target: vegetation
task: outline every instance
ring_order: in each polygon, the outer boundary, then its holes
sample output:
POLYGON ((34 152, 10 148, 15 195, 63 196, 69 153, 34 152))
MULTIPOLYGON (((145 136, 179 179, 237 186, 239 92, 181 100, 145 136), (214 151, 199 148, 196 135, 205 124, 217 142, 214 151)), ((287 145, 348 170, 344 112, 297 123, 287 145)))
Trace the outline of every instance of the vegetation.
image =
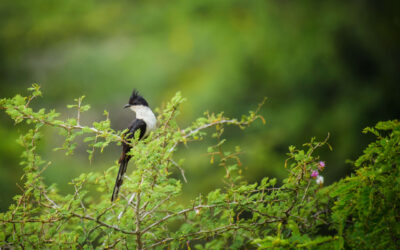
MULTIPOLYGON (((233 0, 212 1, 208 0, 187 1, 175 0, 162 1, 34 0, 0 1, 0 98, 11 97, 24 91, 32 82, 39 82, 46 92, 39 105, 34 102, 32 108, 56 109, 62 119, 75 116, 74 110, 65 110, 65 104, 85 93, 85 101, 92 107, 82 118, 82 125, 103 119, 104 108, 110 113, 111 128, 117 131, 126 128, 131 118, 122 108, 134 87, 146 97, 151 107, 159 107, 179 90, 188 100, 177 119, 181 127, 186 127, 206 110, 216 113, 223 111, 227 117, 238 117, 255 107, 265 95, 269 103, 260 112, 266 119, 268 126, 263 126, 261 122, 253 123, 244 136, 236 127, 226 127, 227 146, 246 145, 242 160, 247 170, 243 173, 250 182, 260 182, 263 176, 276 177, 279 183, 287 176, 284 168, 276 167, 284 163, 288 145, 301 145, 312 137, 323 138, 330 132, 330 143, 335 150, 324 148, 317 153, 330 165, 325 171, 325 183, 332 183, 351 173, 351 168, 343 160, 356 158, 373 139, 372 135, 363 136, 360 132, 363 128, 398 116, 400 104, 400 44, 399 17, 400 1, 389 0, 371 1, 348 0, 300 1, 255 1, 233 0)), ((120 148, 111 144, 100 158, 92 158, 92 166, 83 160, 87 157, 86 148, 79 142, 73 157, 65 157, 60 163, 63 153, 51 151, 60 145, 60 138, 45 128, 38 152, 48 161, 59 162, 58 168, 50 168, 43 173, 48 183, 58 183, 59 191, 64 194, 72 191, 69 181, 81 172, 104 171, 112 164, 120 148)), ((0 212, 6 211, 18 189, 15 184, 23 173, 21 169, 13 167, 19 163, 20 148, 7 142, 16 140, 19 135, 6 115, 0 111, 0 212)), ((207 193, 220 185, 218 175, 209 176, 208 173, 215 170, 204 155, 206 144, 193 144, 188 150, 178 150, 175 155, 176 159, 185 158, 186 174, 192 184, 183 188, 183 199, 190 200, 198 193, 207 193)))
POLYGON ((400 183, 400 123, 396 121, 381 122, 374 128, 366 128, 363 132, 371 132, 377 137, 377 141, 369 145, 362 156, 354 163, 356 173, 334 184, 324 187, 322 173, 329 166, 314 153, 322 146, 329 146, 326 139, 320 142, 314 138, 302 148, 290 147, 285 167, 287 175, 279 185, 276 180, 265 177, 258 183, 248 183, 243 177, 244 170, 239 157, 241 153, 240 147, 226 148, 225 126, 237 126, 244 129, 257 120, 265 121, 259 114, 260 107, 239 119, 232 119, 220 114, 206 113, 186 128, 181 128, 176 119, 184 100, 178 92, 167 105, 158 110, 159 128, 142 142, 134 139, 128 141, 122 136, 124 131, 111 130, 108 113, 105 112, 106 119, 88 126, 82 124, 81 117, 91 106, 83 104, 83 97, 76 99, 76 103, 68 107, 76 110, 76 117, 65 120, 58 119, 59 115, 55 110, 33 110, 30 103, 42 94, 38 85, 33 85, 27 98, 20 95, 0 100, 0 107, 17 123, 25 122, 29 128, 17 141, 24 147, 21 163, 24 167, 23 184, 8 211, 0 214, 0 243, 2 247, 31 248, 120 248, 125 247, 129 249, 170 248, 225 249, 281 247, 286 248, 395 248, 399 245, 400 229, 399 225, 400 183), (102 151, 111 144, 124 142, 132 145, 130 173, 125 180, 118 200, 111 204, 110 197, 118 167, 117 163, 105 171, 84 173, 69 182, 76 192, 64 196, 59 193, 55 184, 46 185, 42 174, 48 168, 57 168, 57 162, 46 161, 38 152, 44 126, 58 129, 65 138, 63 145, 55 150, 64 150, 67 155, 73 154, 81 137, 87 145, 90 161, 97 150, 102 151), (182 195, 182 181, 187 182, 181 162, 173 158, 180 146, 203 140, 210 134, 216 144, 208 146, 207 154, 210 158, 210 164, 223 169, 224 173, 220 178, 223 187, 189 201, 179 202, 178 198, 182 195))

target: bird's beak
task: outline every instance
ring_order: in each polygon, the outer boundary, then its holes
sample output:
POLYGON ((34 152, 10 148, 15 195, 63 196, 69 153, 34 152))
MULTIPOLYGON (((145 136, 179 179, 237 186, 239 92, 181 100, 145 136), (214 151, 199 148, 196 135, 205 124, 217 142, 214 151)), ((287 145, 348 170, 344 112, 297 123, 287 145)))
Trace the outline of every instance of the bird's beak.
POLYGON ((125 107, 123 108, 128 108, 132 105, 129 104, 127 104, 123 106, 125 107))

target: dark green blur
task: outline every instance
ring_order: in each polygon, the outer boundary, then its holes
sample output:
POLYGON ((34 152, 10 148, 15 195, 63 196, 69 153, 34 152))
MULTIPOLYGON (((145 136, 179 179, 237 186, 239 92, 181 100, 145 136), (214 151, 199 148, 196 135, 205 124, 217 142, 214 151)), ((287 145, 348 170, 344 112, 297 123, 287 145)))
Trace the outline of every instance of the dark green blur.
MULTIPOLYGON (((138 89, 154 108, 160 106, 180 90, 188 100, 182 107, 180 122, 183 127, 207 110, 214 112, 224 111, 227 116, 238 117, 252 109, 266 96, 268 100, 261 113, 267 121, 265 127, 260 121, 247 130, 229 129, 226 134, 231 146, 240 145, 245 153, 241 156, 249 181, 258 181, 264 176, 281 177, 285 175, 284 162, 289 145, 300 145, 315 136, 322 140, 330 132, 333 151, 320 152, 326 164, 325 179, 328 184, 353 171, 344 161, 356 158, 372 138, 360 133, 363 127, 375 125, 376 121, 399 118, 400 98, 400 1, 213 1, 209 0, 191 1, 50 1, 18 1, 0 1, 0 97, 9 97, 24 92, 34 82, 41 84, 44 97, 35 101, 33 107, 55 108, 66 118, 76 115, 65 106, 81 95, 93 108, 82 118, 86 124, 102 119, 103 109, 109 111, 113 129, 124 129, 132 118, 132 113, 122 109, 134 87, 138 89)), ((55 131, 48 130, 40 146, 44 159, 50 159, 53 163, 45 173, 47 183, 56 183, 63 192, 70 192, 69 180, 83 172, 102 171, 112 165, 118 159, 120 149, 116 146, 108 147, 103 154, 97 153, 90 165, 84 143, 73 156, 65 156, 61 151, 53 152, 52 148, 60 146, 62 139, 55 131)), ((14 125, 4 113, 0 111, 0 209, 5 210, 18 190, 17 184, 22 172, 18 162, 22 149, 15 142, 19 132, 25 132, 26 126, 14 125)), ((207 145, 196 142, 180 150, 180 158, 185 158, 184 167, 189 183, 184 185, 184 193, 190 198, 200 192, 206 192, 219 185, 219 166, 210 166, 206 153, 207 145)))

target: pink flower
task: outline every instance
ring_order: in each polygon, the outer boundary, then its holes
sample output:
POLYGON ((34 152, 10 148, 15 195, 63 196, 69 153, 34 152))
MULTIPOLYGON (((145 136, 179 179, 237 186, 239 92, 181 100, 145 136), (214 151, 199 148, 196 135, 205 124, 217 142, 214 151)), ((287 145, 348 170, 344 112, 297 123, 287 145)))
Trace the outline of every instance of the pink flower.
POLYGON ((320 173, 316 170, 314 170, 313 172, 312 170, 311 177, 315 179, 316 177, 317 179, 317 177, 319 174, 320 173))
POLYGON ((320 161, 318 164, 318 168, 321 172, 325 167, 325 162, 324 161, 320 161))

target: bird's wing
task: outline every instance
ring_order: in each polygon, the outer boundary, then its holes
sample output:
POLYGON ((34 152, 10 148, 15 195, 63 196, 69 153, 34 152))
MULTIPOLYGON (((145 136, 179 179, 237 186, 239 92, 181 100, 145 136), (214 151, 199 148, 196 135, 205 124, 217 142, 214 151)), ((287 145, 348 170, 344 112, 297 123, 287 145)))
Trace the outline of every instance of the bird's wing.
MULTIPOLYGON (((131 148, 128 144, 124 143, 123 144, 123 148, 121 156, 119 160, 120 166, 118 174, 116 180, 112 196, 111 201, 113 201, 118 197, 119 189, 123 182, 123 178, 127 168, 128 162, 130 160, 131 156, 127 155, 131 148)), ((135 119, 129 127, 129 129, 126 134, 126 139, 132 139, 135 133, 139 128, 140 131, 139 140, 142 139, 143 135, 145 134, 146 128, 146 124, 143 120, 139 119, 135 119)))
POLYGON ((146 131, 146 123, 141 119, 135 119, 131 124, 128 129, 129 129, 126 134, 127 134, 127 136, 126 138, 130 139, 134 137, 135 132, 139 129, 140 129, 140 133, 139 138, 140 141, 143 137, 146 131))

